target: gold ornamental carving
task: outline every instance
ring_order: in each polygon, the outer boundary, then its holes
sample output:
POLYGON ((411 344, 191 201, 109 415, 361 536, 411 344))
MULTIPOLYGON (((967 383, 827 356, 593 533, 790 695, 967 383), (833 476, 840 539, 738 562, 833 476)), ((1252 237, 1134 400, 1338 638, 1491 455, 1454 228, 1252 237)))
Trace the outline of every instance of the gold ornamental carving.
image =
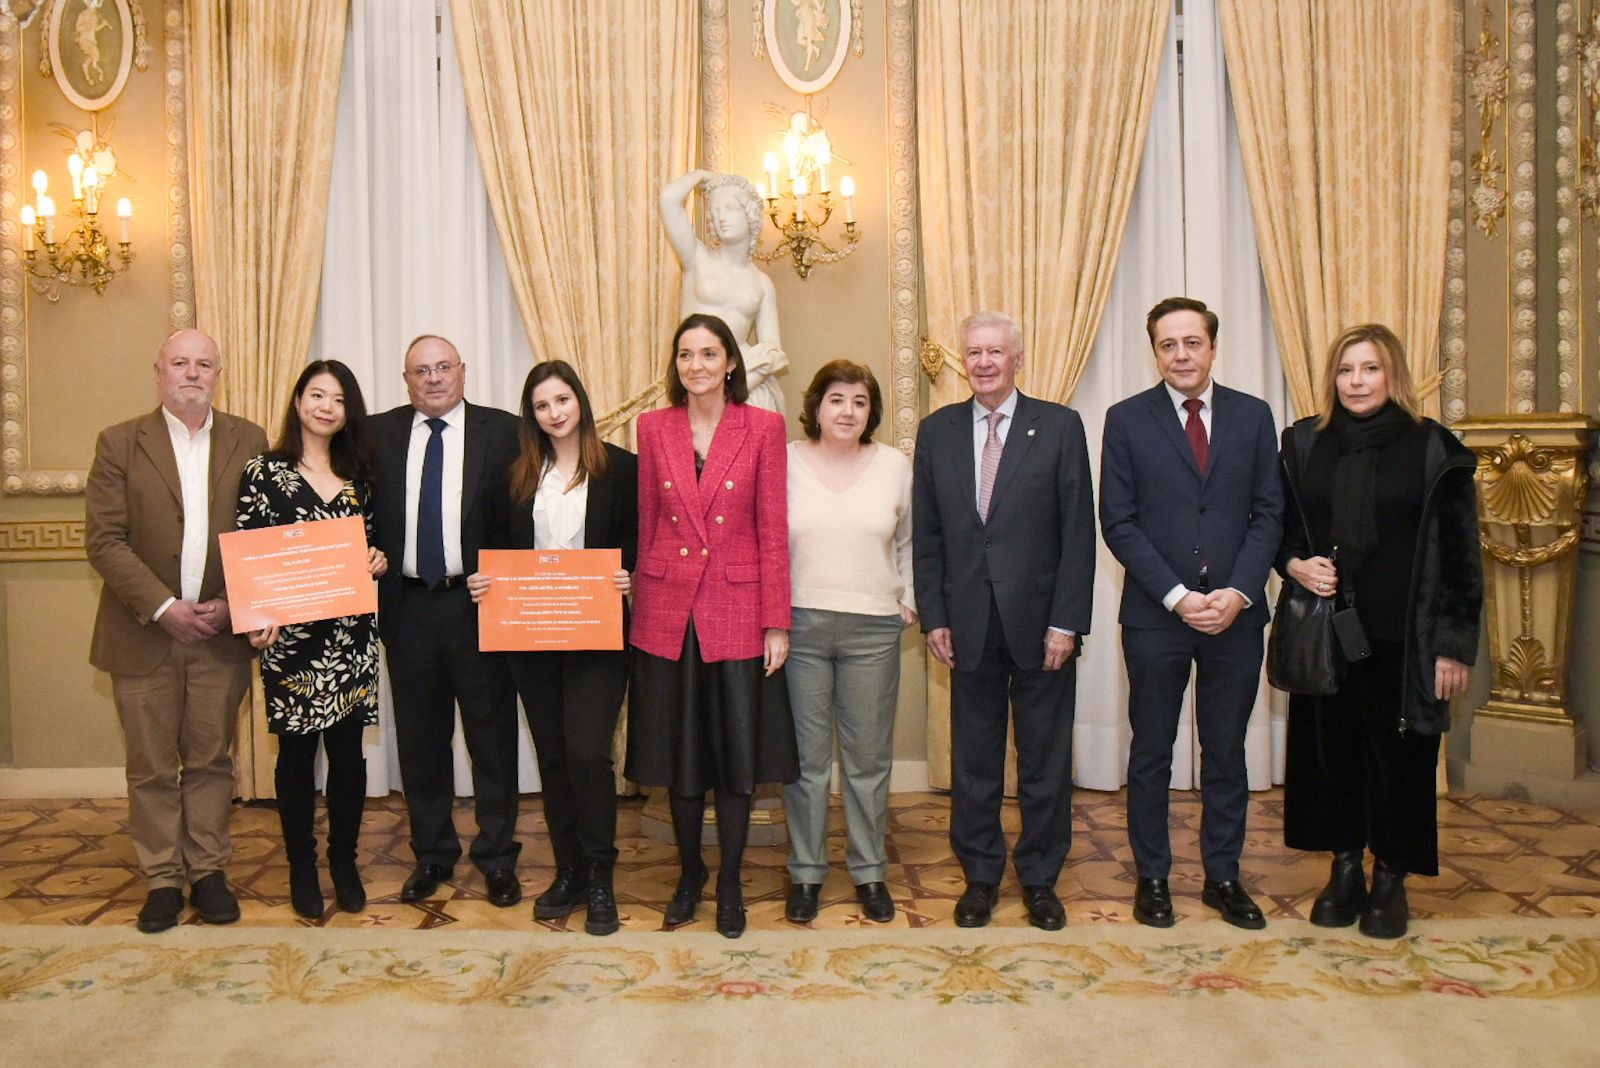
POLYGON ((85 541, 85 524, 83 520, 37 520, 0 522, 0 563, 49 560, 86 560, 85 541))
POLYGON ((1470 164, 1473 180, 1471 199, 1475 226, 1487 237, 1497 235, 1499 222, 1506 214, 1507 194, 1502 186, 1506 167, 1493 146, 1494 127, 1504 112, 1508 95, 1509 66, 1501 51, 1501 40, 1493 34, 1489 5, 1485 4, 1483 10, 1483 24, 1477 47, 1466 54, 1468 90, 1479 117, 1480 146, 1471 156, 1470 164))
POLYGON ((1453 427, 1477 456, 1478 512, 1486 581, 1485 597, 1492 676, 1490 699, 1476 715, 1573 728, 1577 725, 1567 706, 1577 553, 1582 531, 1582 508, 1588 489, 1588 472, 1584 460, 1595 421, 1583 416, 1553 414, 1479 417, 1460 421, 1453 427))

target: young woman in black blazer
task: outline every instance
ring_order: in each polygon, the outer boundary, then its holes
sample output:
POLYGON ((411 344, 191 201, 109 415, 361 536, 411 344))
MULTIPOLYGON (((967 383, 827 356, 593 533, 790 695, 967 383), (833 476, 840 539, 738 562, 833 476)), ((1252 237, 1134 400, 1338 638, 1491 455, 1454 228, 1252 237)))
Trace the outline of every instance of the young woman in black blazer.
MULTIPOLYGON (((612 881, 617 804, 613 774, 612 739, 629 678, 627 653, 621 650, 510 653, 512 673, 529 722, 542 782, 543 803, 557 867, 555 881, 534 901, 536 919, 561 919, 580 907, 586 907, 585 931, 593 935, 609 935, 620 927, 612 881)), ((563 360, 540 362, 529 373, 522 392, 519 454, 510 471, 512 547, 522 549, 619 548, 623 568, 614 574, 618 590, 630 593, 637 538, 637 465, 635 455, 600 440, 586 392, 575 370, 563 360)), ((490 585, 489 577, 476 573, 467 580, 474 601, 480 600, 490 585)))

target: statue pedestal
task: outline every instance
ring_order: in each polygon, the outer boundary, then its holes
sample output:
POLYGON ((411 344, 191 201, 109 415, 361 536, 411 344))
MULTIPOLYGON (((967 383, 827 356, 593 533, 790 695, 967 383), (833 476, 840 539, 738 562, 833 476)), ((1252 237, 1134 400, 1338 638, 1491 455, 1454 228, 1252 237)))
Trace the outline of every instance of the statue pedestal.
POLYGON ((1587 763, 1587 736, 1583 727, 1571 722, 1561 723, 1526 721, 1495 716, 1487 707, 1475 714, 1470 731, 1472 766, 1503 771, 1528 773, 1536 777, 1560 780, 1576 779, 1585 772, 1587 763))

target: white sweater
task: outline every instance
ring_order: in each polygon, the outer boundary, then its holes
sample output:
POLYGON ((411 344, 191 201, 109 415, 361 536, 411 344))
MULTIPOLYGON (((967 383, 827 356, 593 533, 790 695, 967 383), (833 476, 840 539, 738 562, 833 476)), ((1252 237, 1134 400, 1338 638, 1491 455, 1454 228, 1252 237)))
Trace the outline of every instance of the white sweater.
POLYGON ((899 603, 915 609, 912 576, 911 464, 898 450, 878 443, 869 446, 875 453, 858 481, 842 493, 829 490, 806 465, 809 441, 788 444, 788 515, 793 607, 880 616, 897 615, 899 603))

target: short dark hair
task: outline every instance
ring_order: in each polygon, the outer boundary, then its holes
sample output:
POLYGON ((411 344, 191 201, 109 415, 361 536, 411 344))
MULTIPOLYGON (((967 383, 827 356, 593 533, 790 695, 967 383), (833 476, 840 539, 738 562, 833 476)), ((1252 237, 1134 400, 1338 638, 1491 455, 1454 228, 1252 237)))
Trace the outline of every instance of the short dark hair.
POLYGON ((676 357, 682 336, 691 329, 703 328, 712 332, 723 346, 730 362, 730 366, 724 389, 725 397, 731 401, 742 403, 748 400, 749 390, 740 347, 728 325, 719 317, 704 313, 692 313, 681 322, 674 333, 666 372, 666 390, 669 401, 676 406, 686 405, 688 394, 677 372, 676 357))
POLYGON ((820 367, 804 394, 801 413, 798 418, 807 437, 812 440, 820 439, 821 429, 816 417, 821 403, 831 386, 838 384, 865 384, 869 399, 869 413, 866 425, 860 437, 861 444, 869 444, 882 416, 882 401, 880 387, 871 370, 867 366, 843 359, 836 359, 820 367))
POLYGON ((372 481, 374 448, 366 421, 367 415, 363 394, 352 370, 343 362, 336 360, 314 360, 305 367, 294 385, 278 439, 270 455, 296 466, 304 456, 303 428, 298 412, 298 403, 312 379, 324 373, 336 378, 342 390, 346 422, 330 441, 330 466, 334 474, 347 481, 369 485, 372 481))
POLYGON ((1155 305, 1148 314, 1146 322, 1147 332, 1151 345, 1154 346, 1156 326, 1160 319, 1171 313, 1182 311, 1196 312, 1201 315, 1205 323, 1210 342, 1214 345, 1218 334, 1219 320, 1215 312, 1211 311, 1203 301, 1191 298, 1178 296, 1166 298, 1155 305))

